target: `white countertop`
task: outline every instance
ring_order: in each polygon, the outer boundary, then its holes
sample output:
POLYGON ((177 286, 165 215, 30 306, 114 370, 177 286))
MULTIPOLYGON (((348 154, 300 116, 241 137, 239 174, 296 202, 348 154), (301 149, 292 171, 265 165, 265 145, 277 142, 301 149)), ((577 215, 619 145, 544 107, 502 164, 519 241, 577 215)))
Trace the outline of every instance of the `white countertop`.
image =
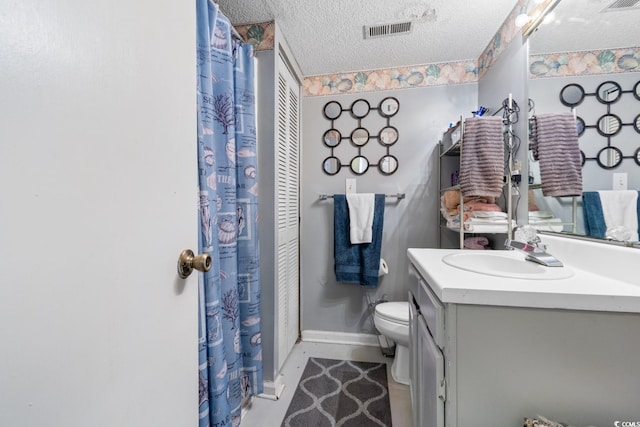
MULTIPOLYGON (((446 303, 566 309, 598 311, 629 312, 640 313, 640 279, 635 283, 609 278, 577 267, 570 264, 566 266, 575 272, 571 278, 555 280, 534 280, 499 277, 467 271, 445 264, 441 259, 447 255, 462 252, 464 250, 446 249, 429 249, 409 248, 408 255, 410 260, 440 300, 446 303)), ((490 251, 503 254, 524 260, 525 255, 517 251, 506 251, 490 251)))

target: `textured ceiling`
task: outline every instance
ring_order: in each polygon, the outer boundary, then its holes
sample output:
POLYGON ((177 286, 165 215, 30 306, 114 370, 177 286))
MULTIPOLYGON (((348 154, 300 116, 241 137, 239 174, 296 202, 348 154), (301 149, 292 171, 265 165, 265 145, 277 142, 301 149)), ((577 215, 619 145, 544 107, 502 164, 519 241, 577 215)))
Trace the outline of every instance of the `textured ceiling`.
POLYGON ((221 10, 235 24, 242 24, 275 20, 282 31, 302 71, 305 76, 462 60, 477 59, 516 4, 515 0, 283 0, 217 0, 221 10), (407 20, 413 12, 424 10, 427 6, 436 10, 435 22, 415 22, 411 34, 394 36, 378 39, 363 40, 363 26, 407 20))
POLYGON ((601 13, 602 9, 610 4, 613 0, 562 0, 554 10, 555 18, 552 22, 541 25, 538 30, 530 38, 530 54, 589 50, 599 50, 609 48, 640 47, 640 7, 629 10, 601 13))

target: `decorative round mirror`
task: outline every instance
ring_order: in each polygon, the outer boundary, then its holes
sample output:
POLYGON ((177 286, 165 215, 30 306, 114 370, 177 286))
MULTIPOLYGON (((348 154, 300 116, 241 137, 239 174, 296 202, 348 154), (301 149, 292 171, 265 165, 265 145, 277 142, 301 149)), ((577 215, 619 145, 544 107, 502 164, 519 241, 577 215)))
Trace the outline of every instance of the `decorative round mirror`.
POLYGON ((380 114, 384 117, 391 117, 395 115, 399 110, 399 103, 397 99, 393 97, 387 97, 382 100, 379 105, 379 110, 380 114))
POLYGON ((391 175, 397 170, 398 166, 398 162, 397 158, 391 155, 386 155, 381 158, 378 166, 381 173, 385 175, 391 175))
POLYGON ((586 162, 586 156, 582 150, 580 150, 581 158, 581 166, 584 166, 586 162))
POLYGON ((613 81, 605 81, 599 85, 596 91, 596 96, 599 102, 606 104, 610 104, 614 103, 619 100, 622 94, 620 85, 613 81))
POLYGON ((560 93, 560 100, 562 104, 569 107, 573 107, 579 105, 584 100, 585 94, 584 88, 578 84, 569 84, 564 86, 560 93))
POLYGON ((633 89, 633 95, 634 95, 636 99, 640 100, 640 81, 638 81, 635 85, 633 89))
POLYGON ((600 135, 605 136, 612 136, 617 134, 621 129, 621 119, 617 115, 613 114, 607 114, 602 116, 598 119, 597 126, 597 130, 600 135))
POLYGON ((604 148, 599 151, 596 159, 599 166, 605 169, 611 169, 619 166, 622 161, 623 156, 621 150, 615 147, 610 146, 604 148))
POLYGON ((323 171, 329 175, 333 175, 337 174, 340 170, 341 168, 341 164, 338 158, 332 156, 326 158, 323 163, 323 171))
POLYGON ((368 169, 369 167, 369 163, 367 159, 363 156, 357 156, 352 159, 352 160, 350 164, 351 169, 354 174, 361 175, 365 173, 368 169))
POLYGON ((396 128, 391 126, 387 126, 380 131, 379 138, 380 142, 384 145, 389 146, 393 145, 398 139, 398 132, 396 128))
POLYGON ((636 164, 640 166, 640 148, 639 148, 635 151, 634 156, 634 160, 636 163, 636 164))
POLYGON ((356 118, 363 118, 369 113, 370 107, 369 103, 366 100, 362 99, 357 99, 351 106, 351 114, 356 118))
POLYGON ((578 136, 580 136, 584 133, 585 129, 585 123, 584 121, 580 116, 576 117, 576 124, 577 132, 578 136))
POLYGON ((351 139, 354 145, 358 146, 362 146, 366 144, 369 140, 369 133, 366 129, 362 128, 355 128, 351 134, 351 139))
POLYGON ((326 146, 331 147, 336 147, 341 141, 341 135, 339 131, 335 129, 331 129, 327 131, 326 131, 323 137, 323 141, 326 146))
POLYGON ((640 113, 639 116, 638 114, 634 120, 633 125, 633 126, 635 130, 639 133, 640 133, 640 113))
POLYGON ((331 101, 324 105, 323 113, 326 118, 330 120, 334 120, 338 118, 341 114, 342 112, 342 108, 340 104, 336 101, 331 101))

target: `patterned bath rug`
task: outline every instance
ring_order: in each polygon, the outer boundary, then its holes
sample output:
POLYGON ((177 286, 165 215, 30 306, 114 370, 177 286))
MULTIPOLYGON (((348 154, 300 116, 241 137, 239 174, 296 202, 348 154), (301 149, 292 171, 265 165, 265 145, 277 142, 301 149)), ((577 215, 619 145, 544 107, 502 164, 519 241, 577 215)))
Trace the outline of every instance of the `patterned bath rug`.
POLYGON ((344 427, 377 426, 392 427, 387 378, 386 363, 375 363, 313 358, 309 359, 283 421, 280 427, 331 427, 340 426, 344 427))

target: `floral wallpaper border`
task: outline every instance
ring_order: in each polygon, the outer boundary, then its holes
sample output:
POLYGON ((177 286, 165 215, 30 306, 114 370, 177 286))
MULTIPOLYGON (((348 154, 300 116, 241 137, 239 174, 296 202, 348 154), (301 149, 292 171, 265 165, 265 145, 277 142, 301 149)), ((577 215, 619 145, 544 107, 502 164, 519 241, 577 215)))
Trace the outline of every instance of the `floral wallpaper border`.
POLYGON ((529 78, 544 78, 589 75, 635 72, 640 72, 640 47, 633 47, 629 48, 610 49, 587 51, 568 52, 529 56, 529 78))
POLYGON ((515 17, 531 8, 532 0, 519 0, 494 36, 492 40, 478 58, 479 79, 483 76, 496 61, 513 40, 520 30, 515 24, 515 17))
POLYGON ((303 83, 303 96, 318 96, 376 91, 442 85, 450 85, 472 83, 478 81, 477 62, 473 60, 430 64, 353 72, 305 77, 303 83))
POLYGON ((255 51, 270 50, 274 50, 275 26, 275 21, 270 21, 266 22, 256 23, 233 26, 246 43, 253 45, 255 51))

